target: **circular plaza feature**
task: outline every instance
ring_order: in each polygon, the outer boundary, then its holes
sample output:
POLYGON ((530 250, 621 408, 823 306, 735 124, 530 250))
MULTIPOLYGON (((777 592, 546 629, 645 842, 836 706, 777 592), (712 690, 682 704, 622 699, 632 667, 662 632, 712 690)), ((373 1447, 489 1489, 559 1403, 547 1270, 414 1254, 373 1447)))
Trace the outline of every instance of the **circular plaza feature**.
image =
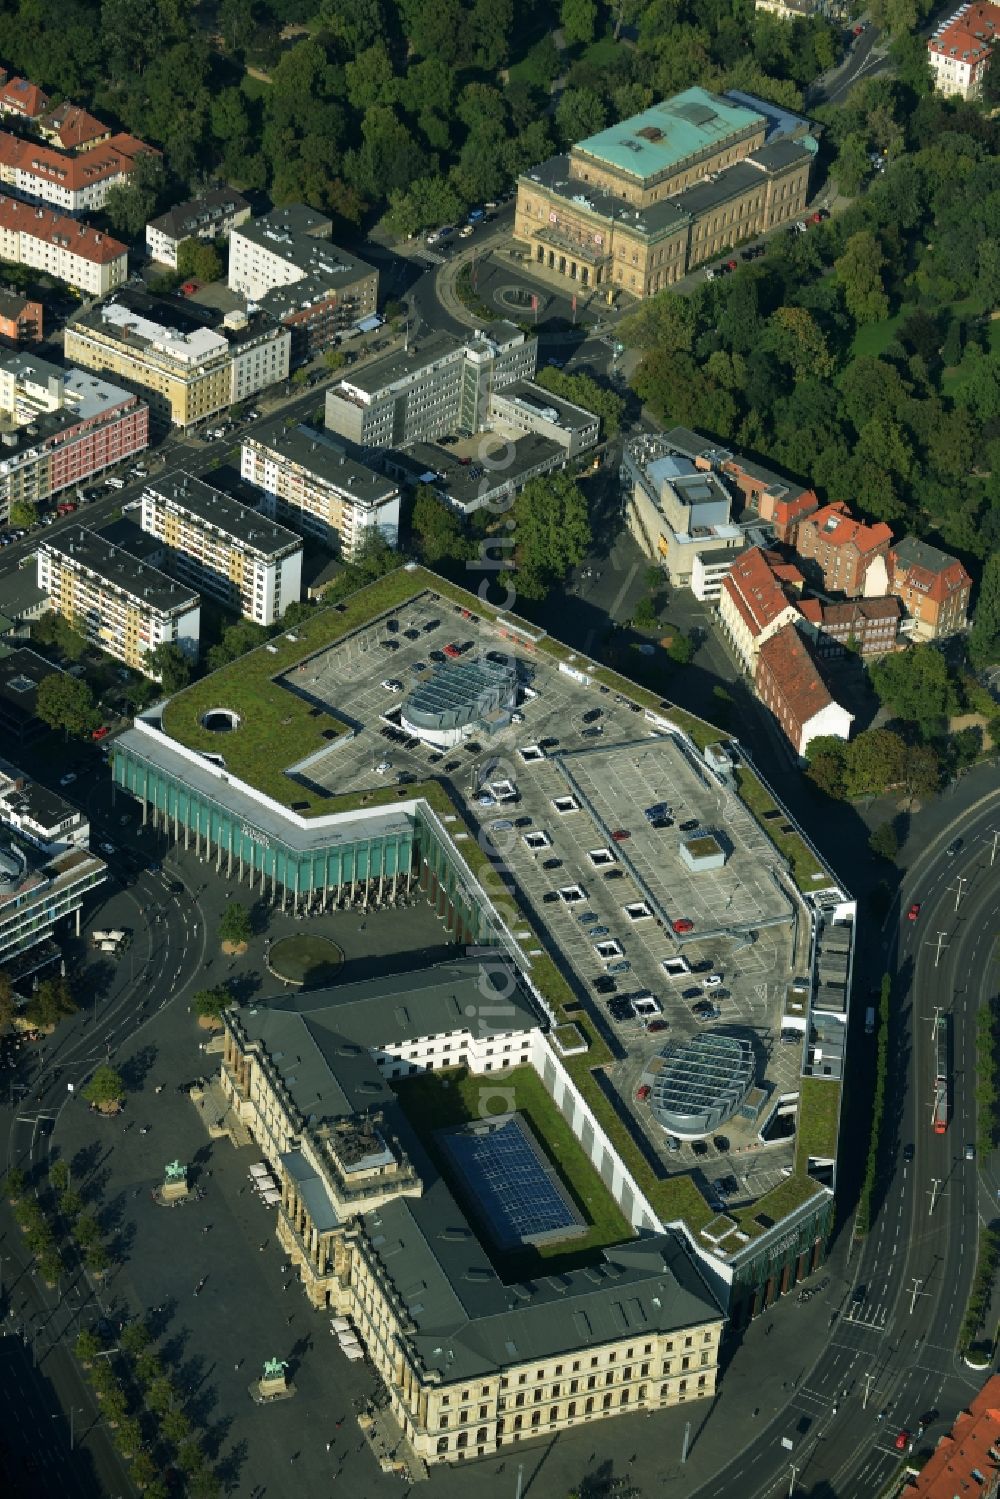
POLYGON ((225 708, 213 708, 204 713, 201 718, 201 726, 210 732, 219 733, 233 732, 240 727, 240 717, 235 711, 225 708))
POLYGON ((754 1079, 754 1061, 752 1049, 746 1039, 711 1032, 667 1044, 660 1053, 660 1066, 651 1078, 650 1106, 653 1116, 664 1130, 683 1138, 696 1139, 715 1131, 736 1114, 746 1097, 754 1079))
POLYGON ((343 953, 337 944, 326 938, 314 935, 297 934, 279 939, 271 944, 266 964, 275 977, 304 988, 321 987, 332 982, 343 962, 343 953))

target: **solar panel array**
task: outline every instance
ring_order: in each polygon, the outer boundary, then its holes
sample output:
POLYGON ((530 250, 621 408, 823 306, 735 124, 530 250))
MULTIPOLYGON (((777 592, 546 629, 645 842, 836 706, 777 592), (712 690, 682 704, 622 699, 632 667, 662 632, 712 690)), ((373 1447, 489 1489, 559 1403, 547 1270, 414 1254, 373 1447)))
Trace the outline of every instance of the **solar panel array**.
POLYGON ((495 1125, 478 1124, 439 1132, 438 1139, 461 1181, 468 1204, 482 1219, 497 1245, 505 1249, 565 1236, 586 1226, 533 1140, 526 1125, 516 1114, 495 1125))

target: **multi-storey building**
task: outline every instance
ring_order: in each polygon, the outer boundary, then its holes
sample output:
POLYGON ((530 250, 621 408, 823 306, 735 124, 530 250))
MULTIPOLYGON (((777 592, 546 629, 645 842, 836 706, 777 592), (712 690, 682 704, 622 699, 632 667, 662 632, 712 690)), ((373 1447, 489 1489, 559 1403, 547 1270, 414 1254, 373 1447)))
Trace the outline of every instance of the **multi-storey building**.
POLYGON ((303 424, 288 427, 280 420, 254 428, 242 441, 241 476, 263 491, 263 504, 271 514, 291 521, 347 559, 355 556, 370 531, 375 527, 393 547, 398 543, 400 500, 399 484, 351 456, 329 433, 303 424))
POLYGON ((262 308, 291 331, 295 363, 331 343, 340 332, 376 311, 379 273, 370 266, 330 243, 333 222, 301 204, 276 209, 257 220, 242 223, 230 237, 228 286, 262 308))
POLYGON ((131 391, 109 384, 87 370, 58 368, 33 354, 21 353, 0 357, 0 523, 8 518, 13 501, 41 502, 144 450, 148 444, 149 410, 131 391))
POLYGON ((678 281, 688 270, 734 244, 799 216, 805 205, 816 143, 812 138, 769 137, 769 119, 757 110, 695 86, 576 144, 567 155, 555 156, 519 177, 514 236, 524 246, 533 265, 584 291, 625 291, 640 299, 678 281))
POLYGON ((161 429, 171 424, 184 430, 202 423, 235 402, 247 398, 289 375, 290 334, 262 313, 230 312, 219 325, 218 314, 177 299, 158 299, 126 287, 115 298, 79 314, 66 325, 65 356, 94 369, 111 372, 146 391, 152 417, 161 429))
MULTIPOLYGON (((24 645, 0 645, 0 741, 9 748, 25 748, 50 730, 37 713, 37 691, 42 681, 49 676, 60 674, 60 669, 24 645)), ((0 602, 0 612, 16 617, 18 610, 9 608, 8 599, 11 583, 21 584, 22 575, 6 580, 0 602)))
POLYGON ((903 604, 907 616, 903 630, 918 640, 938 639, 958 632, 966 628, 972 579, 960 561, 925 542, 910 536, 893 543, 888 553, 889 589, 903 604))
POLYGON ((783 561, 778 554, 754 547, 744 553, 728 572, 722 583, 719 599, 719 623, 748 675, 755 677, 759 651, 766 640, 800 616, 797 599, 804 581, 797 569, 783 561))
POLYGON ((597 443, 599 432, 599 419, 595 414, 549 391, 533 381, 519 380, 491 394, 487 414, 491 429, 513 438, 530 433, 545 437, 563 449, 567 457, 575 457, 597 443))
POLYGON ((40 135, 52 144, 65 151, 85 151, 112 139, 112 129, 85 110, 69 101, 64 101, 35 122, 40 135))
POLYGON ((744 543, 744 529, 732 519, 732 500, 724 482, 710 467, 699 464, 675 449, 668 434, 645 434, 626 443, 622 455, 621 480, 626 499, 626 524, 646 556, 663 567, 674 585, 689 586, 693 583, 695 559, 702 553, 739 549, 744 543))
POLYGON ((250 203, 235 189, 226 187, 211 190, 191 200, 175 206, 146 225, 145 238, 152 260, 176 269, 178 248, 185 239, 210 240, 228 237, 234 229, 250 217, 250 203))
POLYGON ((147 654, 163 643, 174 643, 191 658, 198 657, 200 608, 198 593, 80 526, 40 540, 37 555, 38 585, 50 596, 52 607, 96 646, 127 665, 155 677, 143 661, 147 654))
POLYGON ((977 1499, 996 1499, 1000 1491, 1000 1376, 992 1374, 967 1407, 958 1413, 949 1431, 939 1437, 931 1455, 921 1460, 920 1466, 907 1473, 905 1492, 907 1499, 955 1499, 960 1496, 975 1495, 977 1499))
POLYGON ((989 0, 974 0, 963 5, 942 24, 927 42, 928 61, 937 91, 967 99, 982 97, 984 76, 991 65, 993 49, 1000 37, 1000 5, 989 0))
POLYGON ((31 779, 22 771, 6 761, 0 759, 0 825, 13 830, 43 853, 50 855, 65 853, 72 848, 89 848, 90 827, 87 815, 57 793, 31 779))
POLYGON ((503 1068, 528 1061, 542 1041, 531 1004, 515 983, 505 986, 502 1015, 484 1002, 480 964, 467 961, 226 1012, 221 1082, 225 1103, 263 1151, 281 1183, 277 1235, 311 1302, 351 1320, 386 1389, 402 1444, 426 1464, 457 1462, 515 1448, 520 1441, 620 1414, 655 1410, 712 1395, 716 1385, 723 1310, 683 1236, 668 1230, 606 1248, 598 1264, 558 1278, 504 1285, 459 1204, 439 1176, 425 1183, 414 1164, 413 1131, 387 1080, 439 1067, 464 1066, 502 1082, 503 1068), (289 1059, 306 1051, 318 1061, 307 1082, 289 1059))
POLYGON ((41 342, 43 338, 43 304, 33 300, 13 288, 0 289, 0 342, 15 348, 27 343, 41 342))
POLYGON ((63 152, 29 139, 0 130, 0 180, 13 195, 31 202, 51 205, 69 216, 102 209, 112 188, 127 185, 132 175, 136 157, 143 154, 160 154, 139 140, 122 132, 77 154, 63 152))
POLYGON ((896 597, 888 596, 883 598, 857 599, 833 604, 816 598, 803 599, 798 606, 806 624, 805 633, 811 635, 814 654, 822 659, 842 657, 848 650, 855 650, 863 658, 877 657, 894 649, 898 635, 901 612, 900 602, 896 597))
POLYGON ((772 527, 776 540, 793 545, 798 525, 804 517, 819 509, 815 492, 716 443, 698 433, 683 427, 674 427, 663 435, 673 451, 689 457, 699 469, 709 469, 723 476, 728 485, 741 497, 745 509, 772 527))
POLYGON ((82 223, 46 208, 35 207, 12 198, 0 196, 0 258, 33 267, 84 292, 100 297, 127 280, 127 249, 121 242, 82 223))
POLYGON ((824 590, 848 597, 883 597, 888 591, 887 553, 892 540, 892 532, 885 522, 870 524, 856 520, 843 502, 834 502, 801 519, 798 524, 795 549, 800 560, 811 565, 806 570, 820 577, 824 590))
POLYGON ((328 428, 361 446, 381 448, 402 446, 415 441, 428 441, 462 430, 473 433, 489 426, 489 404, 494 393, 520 380, 531 380, 537 364, 537 341, 509 322, 501 319, 463 343, 445 332, 435 332, 345 378, 327 392, 325 421, 328 428))
POLYGON ((298 601, 301 588, 302 541, 298 536, 259 514, 256 510, 191 476, 184 474, 149 482, 142 495, 140 521, 142 530, 163 542, 163 566, 168 572, 265 627, 279 621, 290 603, 298 601))
POLYGON ((39 87, 23 77, 11 76, 6 69, 0 67, 0 115, 9 115, 30 121, 37 120, 48 109, 49 99, 39 87))
POLYGON ((50 942, 60 921, 73 917, 75 934, 80 934, 80 911, 86 896, 107 878, 107 866, 85 847, 72 847, 50 854, 38 848, 11 826, 0 831, 0 964, 15 981, 22 981, 59 954, 50 942))
POLYGON ((789 622, 761 642, 758 652, 755 675, 755 685, 758 698, 770 711, 798 757, 804 757, 810 742, 819 736, 833 736, 848 740, 854 716, 836 702, 819 672, 795 623, 789 622))

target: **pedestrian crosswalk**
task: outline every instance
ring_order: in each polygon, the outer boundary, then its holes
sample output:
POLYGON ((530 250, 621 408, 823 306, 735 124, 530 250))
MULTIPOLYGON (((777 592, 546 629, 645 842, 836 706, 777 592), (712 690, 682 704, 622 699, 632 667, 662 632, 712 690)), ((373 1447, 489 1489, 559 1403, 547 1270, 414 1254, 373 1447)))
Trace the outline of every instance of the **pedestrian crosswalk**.
POLYGON ((422 259, 430 264, 439 266, 444 264, 446 257, 428 248, 422 248, 414 252, 414 258, 422 259))

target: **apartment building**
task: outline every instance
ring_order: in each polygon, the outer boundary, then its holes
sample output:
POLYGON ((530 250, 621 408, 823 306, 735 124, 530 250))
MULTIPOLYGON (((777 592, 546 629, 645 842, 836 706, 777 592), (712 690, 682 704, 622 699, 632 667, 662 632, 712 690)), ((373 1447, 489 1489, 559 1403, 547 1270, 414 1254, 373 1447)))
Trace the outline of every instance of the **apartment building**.
POLYGON ((174 643, 191 658, 198 657, 200 610, 198 593, 80 526, 41 539, 36 557, 38 585, 50 596, 52 608, 69 620, 77 630, 107 654, 150 676, 144 657, 162 643, 174 643))
POLYGON ((33 300, 12 287, 0 289, 0 343, 16 348, 29 343, 41 342, 44 336, 43 327, 44 308, 42 303, 33 300))
MULTIPOLYGON (((4 642, 0 647, 0 740, 9 751, 15 749, 24 750, 51 730, 37 715, 37 691, 45 677, 60 673, 60 669, 25 645, 4 642)), ((23 578, 21 574, 5 579, 0 592, 0 611, 8 617, 16 616, 19 611, 9 606, 7 600, 12 586, 21 585, 23 578)))
POLYGON ((5 760, 0 759, 0 826, 12 830, 46 855, 61 854, 75 848, 88 849, 90 828, 88 815, 55 792, 31 779, 24 772, 5 760))
POLYGON ((788 622, 761 642, 758 650, 754 680, 758 699, 769 709, 797 756, 804 759, 811 740, 826 735, 848 740, 854 717, 835 700, 819 672, 795 623, 788 622))
POLYGON ((53 145, 64 151, 85 151, 110 140, 113 133, 111 128, 85 110, 69 101, 65 101, 37 120, 36 127, 40 135, 53 145))
POLYGON ((980 1499, 996 1499, 1000 1491, 1000 1376, 992 1374, 965 1409, 958 1413, 949 1431, 939 1438, 931 1455, 908 1472, 904 1494, 910 1499, 962 1499, 970 1495, 980 1499))
POLYGON ((114 134, 105 141, 78 153, 60 151, 51 146, 0 130, 0 181, 11 194, 24 200, 51 206, 68 216, 102 210, 112 187, 127 185, 134 171, 135 158, 142 154, 160 154, 143 142, 125 133, 114 134))
POLYGON ((834 604, 814 597, 800 601, 799 609, 805 623, 804 632, 811 640, 814 655, 822 660, 842 658, 848 650, 855 651, 864 659, 873 658, 886 654, 896 646, 902 612, 899 599, 888 596, 883 598, 856 599, 834 604))
POLYGON ((768 119, 763 112, 694 86, 590 137, 519 177, 513 238, 524 246, 532 265, 575 289, 646 297, 676 282, 690 269, 729 246, 799 216, 805 206, 817 142, 811 136, 770 138, 768 119))
POLYGON ((731 568, 722 582, 719 600, 719 624, 748 675, 755 678, 759 652, 765 641, 799 617, 798 599, 804 580, 801 573, 777 554, 752 546, 731 568))
POLYGON ((675 449, 667 434, 644 434, 625 443, 622 457, 621 480, 626 499, 625 522, 647 558, 663 567, 674 586, 692 586, 696 558, 701 553, 740 549, 744 542, 744 529, 733 521, 731 496, 721 477, 707 465, 701 465, 675 449))
POLYGON ((80 912, 87 896, 107 879, 107 865, 85 847, 72 847, 51 854, 37 847, 17 829, 9 826, 0 830, 0 965, 16 981, 23 984, 32 974, 60 956, 52 941, 61 923, 71 919, 75 936, 80 936, 80 912))
POLYGON ((102 232, 50 209, 35 207, 10 197, 0 196, 0 258, 35 268, 89 295, 102 296, 127 280, 127 249, 123 244, 102 232))
POLYGON ((709 1397, 715 1390, 723 1313, 682 1235, 669 1230, 607 1248, 596 1265, 558 1277, 505 1286, 463 1211, 439 1175, 427 1183, 418 1175, 414 1133, 387 1079, 440 1066, 466 1066, 476 1073, 494 1072, 501 1087, 504 1067, 528 1060, 539 1040, 537 1016, 517 985, 504 987, 502 1032, 485 1018, 479 966, 452 962, 430 970, 403 974, 226 1012, 220 1087, 223 1104, 258 1143, 281 1187, 276 1233, 312 1304, 349 1320, 383 1382, 402 1445, 417 1463, 451 1463, 514 1450, 519 1442, 593 1421, 709 1397), (285 1059, 307 1053, 316 1060, 308 1081, 285 1059))
POLYGON ((59 368, 31 353, 0 355, 0 522, 7 520, 12 502, 25 501, 38 504, 145 450, 149 440, 149 409, 131 391, 106 383, 88 370, 59 368))
POLYGON ((9 115, 28 121, 35 121, 45 113, 49 104, 49 99, 39 87, 23 77, 11 76, 6 69, 0 67, 0 115, 9 115))
POLYGON ((344 379, 326 393, 326 427, 362 447, 399 447, 463 431, 471 434, 488 427, 490 402, 496 392, 534 375, 537 362, 537 341, 506 320, 499 320, 463 342, 442 331, 434 331, 344 379))
POLYGON ((329 433, 301 423, 287 428, 281 419, 255 428, 242 440, 241 476, 263 491, 262 506, 271 515, 289 521, 346 559, 355 556, 373 527, 377 529, 392 547, 398 544, 400 505, 399 484, 355 458, 329 433))
POLYGON ((199 308, 179 298, 156 298, 126 287, 116 297, 79 314, 66 325, 65 356, 92 368, 116 374, 145 392, 154 422, 162 429, 168 425, 188 429, 289 376, 290 334, 262 313, 230 312, 222 320, 214 310, 199 308))
POLYGON ((140 529, 162 542, 164 570, 257 623, 267 627, 279 621, 290 603, 298 601, 301 590, 302 540, 295 534, 193 476, 184 474, 149 482, 141 497, 140 529))
POLYGON ((378 271, 331 243, 332 221, 300 203, 278 208, 256 220, 242 222, 230 237, 228 286, 262 308, 289 329, 293 343, 292 358, 297 363, 335 341, 336 335, 377 310, 378 271))
POLYGON ((145 240, 152 260, 177 270, 177 250, 185 239, 209 241, 229 237, 233 229, 249 220, 251 210, 249 202, 233 188, 226 187, 209 191, 172 208, 146 225, 145 240))
POLYGON ((902 603, 907 617, 902 629, 913 638, 919 640, 939 639, 966 629, 968 622, 968 609, 972 579, 960 561, 925 542, 910 536, 893 543, 888 553, 889 589, 902 603))
POLYGON ((795 548, 799 559, 807 565, 806 572, 820 578, 825 591, 852 597, 883 597, 888 591, 887 556, 893 533, 884 522, 869 524, 856 520, 843 502, 834 502, 801 519, 798 524, 795 548))
POLYGON ((989 0, 974 0, 969 4, 964 4, 943 22, 927 42, 928 60, 936 91, 969 100, 982 97, 985 76, 992 63, 993 50, 1000 36, 1000 5, 989 0))

